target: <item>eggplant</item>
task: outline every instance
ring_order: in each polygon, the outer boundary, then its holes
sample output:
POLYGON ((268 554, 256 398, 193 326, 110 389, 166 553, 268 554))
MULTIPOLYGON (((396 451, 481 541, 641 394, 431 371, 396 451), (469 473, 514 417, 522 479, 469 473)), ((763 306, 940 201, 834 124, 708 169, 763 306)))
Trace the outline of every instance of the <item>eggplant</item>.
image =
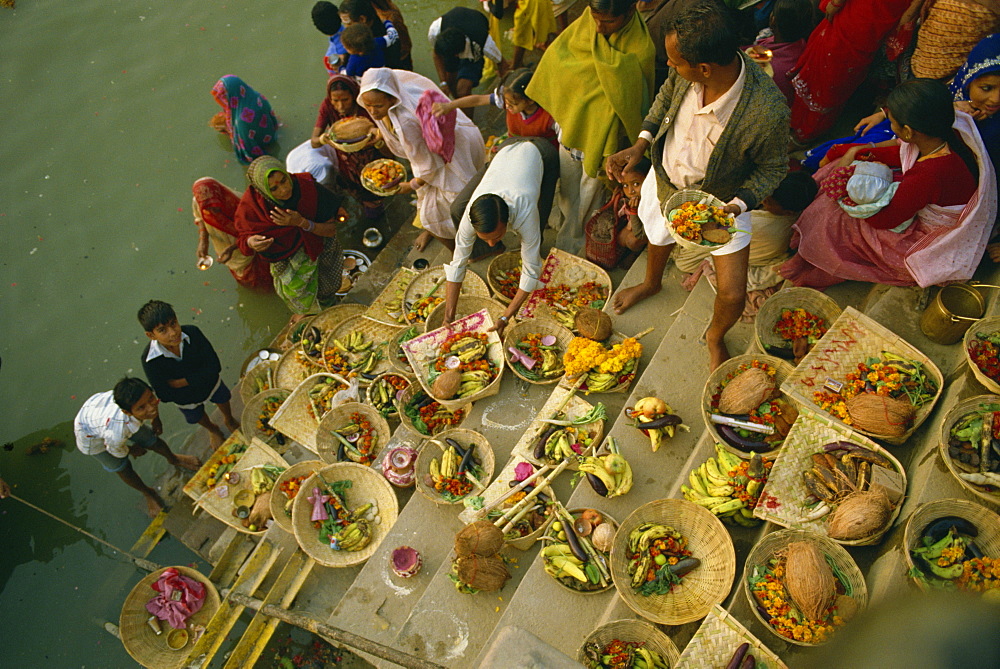
POLYGON ((589 556, 580 542, 572 523, 562 522, 563 530, 566 534, 567 542, 574 556, 581 561, 585 563, 589 561, 589 556))
POLYGON ((740 665, 739 669, 753 669, 756 665, 756 660, 752 654, 747 654, 740 665))
POLYGON ((361 373, 362 377, 368 380, 371 380, 377 378, 378 374, 366 373, 361 373))
POLYGON ((763 442, 753 440, 740 436, 736 430, 730 426, 726 425, 715 425, 720 435, 730 446, 747 453, 762 450, 762 447, 767 448, 767 444, 763 442))
POLYGON ((842 441, 827 443, 822 449, 826 452, 830 452, 840 450, 851 452, 860 447, 857 445, 850 442, 842 441))
POLYGON ((346 451, 345 446, 343 442, 339 442, 339 446, 337 452, 337 462, 344 462, 346 459, 346 451))
POLYGON ((738 646, 729 662, 726 666, 726 669, 738 669, 749 649, 749 642, 745 642, 738 646))
POLYGON ((974 541, 970 541, 966 544, 965 557, 967 559, 980 559, 984 557, 984 553, 982 551, 974 541))
POLYGON ((793 349, 790 347, 777 346, 769 345, 765 345, 764 347, 767 354, 780 358, 788 360, 794 360, 795 357, 793 349))
POLYGON ((941 539, 954 527, 956 533, 972 537, 978 536, 978 529, 974 524, 963 518, 956 516, 948 516, 937 519, 926 526, 923 532, 923 536, 931 539, 932 543, 935 543, 941 539))
POLYGON ((663 428, 669 426, 678 425, 682 423, 682 419, 678 416, 673 414, 667 414, 647 422, 639 422, 636 426, 643 430, 663 428))
POLYGON ((557 426, 552 426, 542 432, 542 433, 535 445, 533 451, 533 455, 535 459, 540 460, 544 458, 545 454, 545 446, 550 436, 560 428, 557 426))
POLYGON ((687 557, 682 559, 675 564, 670 566, 670 570, 676 577, 682 577, 701 565, 701 560, 693 557, 687 557))
POLYGON ((586 476, 589 483, 596 493, 603 497, 608 496, 608 490, 605 484, 600 478, 593 474, 588 473, 586 476))
POLYGON ((469 448, 465 452, 457 469, 458 473, 463 473, 467 471, 469 467, 472 463, 472 458, 474 450, 473 445, 470 444, 469 448))
POLYGON ((414 402, 413 406, 418 409, 424 408, 429 405, 435 401, 433 398, 428 395, 422 393, 414 398, 414 402))
MULTIPOLYGON (((456 452, 460 459, 464 459, 468 449, 463 448, 457 441, 449 437, 444 440, 448 445, 454 448, 456 452)), ((471 443, 469 449, 471 451, 471 443)))
POLYGON ((770 624, 771 616, 766 609, 760 604, 756 605, 757 612, 761 615, 762 619, 769 622, 770 624))

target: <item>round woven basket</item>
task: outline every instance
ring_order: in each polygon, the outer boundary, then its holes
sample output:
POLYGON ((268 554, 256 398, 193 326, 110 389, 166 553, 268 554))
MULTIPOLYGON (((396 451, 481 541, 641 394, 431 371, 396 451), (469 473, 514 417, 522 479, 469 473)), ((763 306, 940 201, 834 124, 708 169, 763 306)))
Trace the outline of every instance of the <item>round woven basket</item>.
POLYGON ((370 455, 373 463, 378 461, 379 455, 391 438, 391 431, 387 422, 380 413, 370 406, 359 402, 349 402, 336 407, 326 414, 319 425, 316 437, 317 452, 322 460, 329 463, 337 463, 340 442, 331 434, 333 430, 346 426, 351 422, 351 414, 356 412, 369 421, 377 434, 377 440, 370 455))
MULTIPOLYGON (((396 371, 389 371, 376 377, 365 390, 364 402, 373 408, 375 408, 372 402, 372 389, 383 380, 387 377, 397 377, 406 381, 408 388, 414 381, 413 377, 408 374, 403 374, 396 371)), ((387 411, 384 417, 387 420, 399 420, 398 411, 395 400, 401 391, 392 390, 387 411)))
POLYGON ((519 341, 530 334, 551 335, 556 338, 556 344, 559 348, 555 353, 561 361, 574 335, 570 330, 549 319, 534 318, 517 323, 505 330, 503 350, 507 366, 515 375, 529 383, 537 385, 548 385, 556 383, 561 379, 562 375, 540 380, 531 379, 524 375, 508 356, 510 347, 515 347, 519 341))
MULTIPOLYGON (((703 389, 701 402, 702 416, 707 429, 716 442, 722 445, 725 449, 741 458, 746 459, 750 458, 750 453, 742 451, 730 445, 723 439, 718 430, 718 426, 710 420, 712 397, 717 393, 723 380, 743 364, 752 363, 755 359, 765 363, 777 371, 774 378, 777 388, 794 372, 794 366, 789 362, 773 356, 758 354, 746 354, 731 358, 715 369, 709 376, 703 389)), ((761 450, 761 454, 777 452, 781 447, 771 448, 769 444, 762 442, 762 447, 769 447, 766 451, 761 450)), ((787 401, 797 405, 792 399, 782 393, 782 397, 787 401)))
POLYGON ((589 634, 578 651, 577 661, 584 666, 599 669, 598 665, 594 665, 590 663, 585 651, 587 645, 593 643, 602 649, 613 641, 618 640, 626 642, 641 643, 644 648, 657 652, 667 663, 672 668, 679 658, 680 654, 676 646, 670 638, 663 632, 650 623, 636 619, 623 619, 606 623, 589 634))
MULTIPOLYGON (((920 506, 911 514, 906 523, 903 536, 904 554, 908 571, 913 569, 915 565, 910 551, 920 547, 922 534, 929 524, 938 519, 949 516, 956 516, 972 522, 979 532, 975 539, 975 544, 989 557, 1000 556, 1000 516, 995 512, 969 500, 949 498, 930 501, 920 506)), ((922 580, 913 577, 914 582, 921 590, 932 591, 922 580)))
POLYGON ((508 251, 497 256, 491 261, 487 271, 487 281, 495 299, 506 305, 512 301, 513 296, 509 297, 502 292, 499 280, 508 270, 515 268, 520 269, 521 263, 521 253, 519 248, 518 250, 508 251))
MULTIPOLYGON (((487 439, 478 432, 465 429, 450 429, 439 433, 435 438, 426 440, 420 450, 415 465, 415 478, 417 490, 428 499, 437 504, 447 505, 460 504, 464 498, 453 501, 447 500, 425 481, 425 477, 429 476, 429 469, 432 459, 440 457, 447 445, 445 439, 450 438, 456 441, 464 448, 472 444, 475 449, 473 457, 479 460, 482 470, 482 474, 479 480, 485 490, 494 474, 495 456, 487 439)), ((474 483, 469 495, 480 494, 474 483)))
POLYGON ((406 170, 404 166, 397 161, 385 158, 380 158, 369 163, 361 170, 360 179, 361 185, 366 189, 376 195, 385 197, 396 194, 399 190, 399 185, 406 177, 406 170), (391 165, 397 170, 398 178, 382 187, 378 186, 372 179, 370 175, 370 171, 381 167, 384 165, 391 165))
POLYGON ((305 316, 295 323, 287 325, 284 329, 284 337, 281 338, 279 346, 282 351, 286 350, 297 345, 301 339, 302 335, 311 324, 316 315, 315 314, 305 316))
POLYGON ((370 145, 365 139, 369 131, 375 127, 374 123, 365 116, 354 116, 341 119, 332 124, 326 135, 331 146, 345 153, 354 153, 370 145), (351 134, 348 138, 354 141, 338 141, 338 136, 349 129, 351 134))
POLYGON ((269 445, 280 444, 281 439, 289 440, 282 435, 278 437, 281 433, 276 430, 269 436, 259 429, 257 424, 266 401, 273 397, 284 402, 292 392, 283 388, 274 388, 254 396, 246 402, 241 417, 241 430, 246 439, 258 438, 269 445))
MULTIPOLYGON (((600 587, 599 583, 593 589, 587 590, 581 590, 572 587, 558 578, 551 577, 556 583, 565 589, 576 594, 587 595, 597 594, 608 591, 615 586, 613 577, 606 587, 600 587)), ((619 528, 619 522, 603 511, 595 509, 603 516, 605 522, 610 523, 613 528, 619 528)), ((555 520, 562 520, 562 518, 553 517, 553 520, 546 524, 545 529, 544 536, 549 537, 555 534, 552 528, 552 522, 555 520)), ((583 511, 588 509, 583 507, 566 510, 576 519, 583 511)), ((543 548, 550 542, 543 542, 543 548)), ((615 576, 611 567, 612 577, 615 576)), ((618 536, 616 533, 615 542, 618 536)))
POLYGON ((276 367, 272 375, 276 388, 283 388, 290 391, 294 389, 311 375, 328 371, 324 366, 303 361, 300 346, 295 346, 286 351, 276 363, 276 367))
POLYGON ((673 225, 669 219, 669 212, 688 202, 703 202, 709 205, 721 208, 727 205, 711 194, 698 190, 679 190, 670 197, 663 209, 667 214, 665 222, 668 231, 676 242, 686 248, 702 250, 713 250, 719 248, 725 244, 703 244, 685 239, 674 231, 673 225))
POLYGON ((975 322, 966 332, 963 339, 963 347, 965 358, 975 378, 989 393, 1000 394, 1000 384, 987 376, 972 359, 969 350, 970 343, 974 340, 979 333, 988 334, 1000 330, 1000 316, 990 316, 975 322))
POLYGON ((814 289, 802 287, 791 287, 782 289, 770 296, 760 308, 754 322, 755 337, 758 348, 766 354, 770 348, 790 348, 791 343, 775 333, 774 328, 780 319, 783 310, 801 308, 824 319, 826 328, 833 324, 842 311, 838 304, 830 297, 814 289))
POLYGON ((336 568, 347 567, 363 563, 376 552, 380 544, 390 531, 398 516, 398 503, 394 490, 381 474, 368 467, 354 463, 334 463, 326 466, 304 482, 301 491, 296 497, 293 504, 292 519, 293 533, 300 548, 320 565, 336 568), (313 487, 319 487, 319 477, 329 483, 341 480, 351 480, 352 486, 343 494, 344 502, 350 511, 366 503, 374 503, 377 507, 376 521, 372 521, 372 535, 370 543, 360 551, 336 551, 319 541, 318 531, 310 519, 314 506, 309 500, 313 487))
MULTIPOLYGON (((126 598, 120 615, 119 626, 122 642, 130 656, 143 666, 158 669, 178 669, 186 664, 188 653, 194 645, 190 642, 179 650, 170 649, 167 644, 167 635, 173 628, 165 621, 160 621, 162 634, 157 636, 146 622, 150 615, 146 609, 146 603, 157 594, 152 587, 166 570, 167 566, 147 575, 136 584, 126 598)), ((206 594, 201 609, 188 620, 188 624, 206 626, 221 605, 217 590, 208 578, 196 570, 185 566, 174 566, 176 570, 182 575, 206 585, 206 594)))
POLYGON ((736 566, 735 552, 732 540, 721 521, 708 510, 686 500, 672 499, 661 499, 646 504, 638 508, 622 522, 615 536, 610 558, 611 571, 616 589, 629 608, 645 618, 661 624, 679 625, 703 618, 714 605, 722 602, 732 587, 736 566), (668 525, 679 531, 687 541, 687 548, 702 564, 682 578, 682 582, 672 593, 646 597, 638 594, 631 586, 631 578, 628 572, 628 539, 631 532, 645 522, 668 525))
POLYGON ((273 387, 268 380, 273 381, 277 371, 278 361, 262 361, 245 374, 241 381, 240 390, 240 394, 244 404, 250 400, 255 395, 273 387), (263 387, 259 388, 258 380, 263 387))
POLYGON ((352 317, 364 314, 368 308, 364 305, 351 303, 349 304, 337 304, 322 311, 313 318, 311 325, 316 326, 324 334, 324 338, 327 333, 345 320, 352 317))
POLYGON ((287 481, 298 476, 309 475, 325 466, 324 462, 317 460, 306 460, 293 465, 284 471, 275 481, 270 500, 270 508, 272 517, 277 525, 282 529, 291 534, 293 530, 291 517, 285 513, 285 506, 288 499, 281 490, 280 486, 287 481))
POLYGON ((415 331, 414 337, 418 336, 422 333, 419 325, 402 327, 396 335, 390 340, 389 351, 392 354, 387 354, 392 368, 401 373, 408 376, 413 376, 414 372, 407 359, 404 352, 401 347, 401 340, 412 327, 415 331))
POLYGON ((371 349, 382 348, 383 358, 377 362, 371 371, 367 373, 368 377, 358 374, 358 381, 363 386, 367 386, 373 378, 390 370, 392 364, 389 359, 389 346, 386 342, 391 342, 398 331, 398 328, 383 324, 360 315, 356 315, 342 321, 330 330, 325 339, 323 348, 324 352, 323 362, 331 372, 344 374, 348 372, 333 369, 328 363, 326 353, 333 345, 334 340, 343 341, 352 332, 360 332, 364 337, 366 341, 372 343, 371 349))
MULTIPOLYGON (((495 299, 485 297, 461 295, 458 300, 456 307, 455 318, 458 319, 481 310, 486 309, 495 324, 506 311, 506 307, 495 299)), ((424 333, 440 328, 443 324, 444 314, 446 305, 442 302, 431 311, 424 324, 424 333)))
MULTIPOLYGON (((417 429, 413 423, 403 410, 416 393, 420 393, 427 394, 418 383, 414 383, 402 393, 397 401, 398 414, 402 425, 416 434, 424 436, 433 436, 424 433, 417 429)), ((461 407, 462 415, 460 419, 453 425, 441 428, 435 434, 460 427, 468 415, 472 408, 472 404, 470 403, 461 407)))
POLYGON ((816 646, 826 642, 818 643, 798 641, 780 634, 766 621, 757 609, 757 602, 751 590, 748 578, 754 568, 758 566, 765 567, 769 559, 773 558, 789 544, 798 541, 807 541, 817 544, 818 548, 836 567, 846 580, 851 590, 851 597, 855 599, 859 613, 866 608, 868 601, 867 586, 861 571, 846 549, 827 537, 807 531, 791 529, 782 529, 766 535, 754 545, 746 559, 742 579, 742 589, 747 599, 750 609, 765 628, 783 641, 800 646, 816 646))
POLYGON ((959 474, 963 472, 950 456, 949 447, 951 429, 963 416, 979 409, 982 404, 1000 403, 1000 396, 994 395, 978 395, 961 401, 955 404, 947 414, 941 425, 941 434, 939 442, 939 449, 941 457, 948 469, 961 486, 992 505, 1000 505, 1000 491, 994 493, 987 487, 974 484, 961 478, 959 474))
MULTIPOLYGON (((412 304, 438 286, 434 293, 434 297, 440 297, 443 304, 446 292, 446 280, 444 267, 440 265, 424 269, 411 280, 404 294, 404 305, 412 304)), ((489 298, 490 292, 485 281, 474 271, 468 270, 462 283, 460 295, 489 298)), ((424 323, 422 319, 417 318, 406 322, 409 324, 419 324, 424 323)))

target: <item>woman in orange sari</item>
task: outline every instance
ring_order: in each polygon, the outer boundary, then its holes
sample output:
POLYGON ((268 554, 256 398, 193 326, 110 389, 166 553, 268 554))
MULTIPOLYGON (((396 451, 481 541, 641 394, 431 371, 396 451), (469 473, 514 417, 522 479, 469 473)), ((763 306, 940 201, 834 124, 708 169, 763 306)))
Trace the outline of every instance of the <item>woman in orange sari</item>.
POLYGON ((199 268, 210 263, 209 248, 210 242, 218 260, 226 266, 240 285, 263 292, 273 291, 273 284, 269 264, 255 254, 245 256, 238 248, 235 221, 236 210, 240 201, 240 195, 215 179, 206 177, 197 180, 192 187, 194 221, 199 230, 199 240, 196 253, 199 268))

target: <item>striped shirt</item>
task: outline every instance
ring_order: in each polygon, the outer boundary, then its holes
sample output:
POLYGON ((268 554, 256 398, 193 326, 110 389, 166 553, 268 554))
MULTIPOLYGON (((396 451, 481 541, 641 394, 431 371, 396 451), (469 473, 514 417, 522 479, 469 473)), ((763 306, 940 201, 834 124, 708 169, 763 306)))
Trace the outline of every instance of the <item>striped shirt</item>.
POLYGON ((129 438, 136 433, 141 426, 141 421, 127 414, 114 402, 112 390, 92 395, 84 404, 74 419, 74 428, 78 449, 85 454, 92 455, 105 451, 118 458, 126 457, 129 452, 129 438))

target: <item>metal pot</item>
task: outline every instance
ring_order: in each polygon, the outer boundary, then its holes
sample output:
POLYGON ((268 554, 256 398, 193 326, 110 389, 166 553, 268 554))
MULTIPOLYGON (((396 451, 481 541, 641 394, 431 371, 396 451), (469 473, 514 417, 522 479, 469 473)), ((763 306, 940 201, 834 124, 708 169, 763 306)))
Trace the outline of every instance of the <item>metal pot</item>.
POLYGON ((920 320, 920 328, 929 339, 937 343, 947 345, 956 343, 961 339, 972 323, 982 318, 985 312, 985 299, 978 288, 998 288, 996 286, 974 283, 967 284, 957 283, 943 287, 924 311, 920 320))

